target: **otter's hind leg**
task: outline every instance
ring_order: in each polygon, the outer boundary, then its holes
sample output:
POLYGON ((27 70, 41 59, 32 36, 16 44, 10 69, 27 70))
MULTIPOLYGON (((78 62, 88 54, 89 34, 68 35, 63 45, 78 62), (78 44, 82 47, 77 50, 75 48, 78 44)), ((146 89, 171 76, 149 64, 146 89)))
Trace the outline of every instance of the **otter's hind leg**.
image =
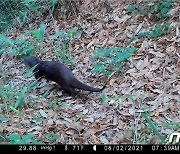
POLYGON ((78 93, 76 90, 70 87, 62 87, 62 89, 73 97, 78 93))

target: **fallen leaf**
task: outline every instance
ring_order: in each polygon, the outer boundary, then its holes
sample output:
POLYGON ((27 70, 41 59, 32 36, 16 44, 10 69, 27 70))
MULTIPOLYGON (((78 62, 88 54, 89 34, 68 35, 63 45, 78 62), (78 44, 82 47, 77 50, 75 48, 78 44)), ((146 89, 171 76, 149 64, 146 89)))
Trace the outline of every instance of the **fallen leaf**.
POLYGON ((109 142, 107 138, 103 135, 104 136, 100 136, 99 139, 101 142, 101 144, 109 144, 109 142))
POLYGON ((121 122, 122 123, 118 124, 117 128, 121 130, 123 130, 125 126, 125 123, 121 122))
POLYGON ((114 17, 114 20, 120 23, 124 22, 130 18, 132 17, 128 15, 124 15, 120 18, 117 16, 114 17))
POLYGON ((125 130, 124 137, 124 138, 128 139, 132 139, 131 138, 133 134, 132 130, 127 130, 126 132, 125 130))
POLYGON ((32 128, 27 131, 28 132, 37 131, 41 131, 43 128, 44 127, 36 126, 32 128))
POLYGON ((84 109, 86 110, 83 110, 83 115, 87 114, 89 110, 88 109, 84 109))
POLYGON ((113 86, 115 82, 117 79, 118 78, 113 78, 111 79, 110 79, 109 83, 112 87, 113 86))
POLYGON ((83 119, 88 122, 94 122, 94 118, 90 117, 88 118, 83 119))
POLYGON ((147 54, 146 56, 138 69, 141 70, 143 70, 145 67, 149 66, 149 56, 147 54))
POLYGON ((43 116, 45 118, 47 118, 47 115, 44 110, 40 109, 39 111, 42 117, 43 116))
POLYGON ((171 55, 176 52, 176 48, 172 46, 171 46, 167 48, 166 49, 167 54, 171 55))
POLYGON ((149 144, 157 144, 158 142, 158 137, 156 136, 152 136, 149 142, 149 144))
POLYGON ((132 115, 136 114, 135 113, 134 109, 132 108, 129 109, 129 114, 132 115))
POLYGON ((173 105, 174 106, 170 106, 171 113, 172 112, 173 112, 177 111, 177 107, 173 105))
POLYGON ((0 133, 3 133, 4 129, 0 124, 0 133))

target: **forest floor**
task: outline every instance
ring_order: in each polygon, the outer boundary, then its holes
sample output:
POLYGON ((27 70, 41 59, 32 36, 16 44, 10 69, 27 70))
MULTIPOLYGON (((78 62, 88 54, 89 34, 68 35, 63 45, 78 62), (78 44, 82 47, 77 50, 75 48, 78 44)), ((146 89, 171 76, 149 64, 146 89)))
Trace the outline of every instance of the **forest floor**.
MULTIPOLYGON (((39 88, 28 94, 25 100, 26 105, 19 110, 24 116, 17 115, 15 112, 10 112, 4 113, 4 116, 14 119, 8 121, 3 125, 3 129, 10 133, 17 133, 21 135, 30 133, 35 134, 35 139, 45 143, 68 144, 119 144, 123 143, 146 144, 153 144, 162 142, 154 132, 146 120, 142 113, 148 110, 149 116, 154 123, 157 129, 166 139, 171 133, 180 131, 180 51, 180 6, 178 1, 174 3, 169 14, 172 16, 166 20, 171 23, 172 27, 167 34, 154 38, 142 37, 137 38, 130 43, 131 37, 135 34, 154 29, 158 19, 151 15, 143 15, 136 13, 128 13, 124 10, 135 2, 131 1, 124 1, 117 0, 114 2, 109 1, 108 4, 97 1, 93 3, 89 0, 78 8, 79 12, 75 9, 69 15, 67 19, 63 18, 57 10, 52 17, 50 14, 42 19, 37 19, 23 28, 16 28, 9 38, 15 38, 30 29, 37 28, 43 23, 47 25, 45 41, 43 48, 47 50, 39 58, 43 60, 57 60, 59 56, 57 52, 53 51, 53 44, 48 41, 54 33, 63 30, 68 31, 77 26, 78 38, 68 43, 72 52, 72 60, 75 64, 75 68, 73 72, 76 78, 85 83, 94 87, 102 87, 106 80, 104 76, 93 75, 91 72, 94 63, 91 59, 99 47, 107 48, 118 47, 126 47, 131 45, 140 49, 129 59, 130 66, 120 73, 114 74, 108 83, 107 87, 101 93, 78 92, 83 96, 78 96, 73 98, 66 94, 56 88, 51 90, 49 94, 43 98, 38 97, 45 91, 55 86, 55 83, 49 82, 44 79, 40 82, 39 88), (134 95, 133 99, 127 98, 106 102, 102 102, 102 93, 105 93, 109 98, 130 95, 134 95), (52 140, 46 136, 48 134, 57 136, 56 140, 52 140), (49 104, 54 104, 50 109, 49 104)), ((14 56, 7 56, 5 53, 0 56, 0 65, 6 77, 2 77, 3 82, 14 80, 14 89, 18 89, 23 87, 34 81, 34 77, 25 79, 24 75, 27 71, 22 59, 14 56)))

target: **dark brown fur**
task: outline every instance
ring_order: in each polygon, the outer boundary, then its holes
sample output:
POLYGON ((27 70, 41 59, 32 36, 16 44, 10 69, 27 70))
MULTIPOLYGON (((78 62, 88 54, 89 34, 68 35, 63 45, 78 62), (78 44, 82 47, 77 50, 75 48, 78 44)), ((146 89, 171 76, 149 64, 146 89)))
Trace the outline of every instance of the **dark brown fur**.
POLYGON ((98 92, 102 91, 105 87, 106 85, 102 88, 101 89, 88 86, 89 85, 84 84, 75 78, 70 69, 65 65, 57 61, 42 61, 37 58, 33 56, 30 56, 25 58, 24 63, 30 67, 30 68, 36 65, 37 65, 34 70, 34 75, 36 79, 42 78, 42 77, 55 82, 59 84, 63 90, 64 90, 74 96, 77 92, 75 89, 77 89, 94 92, 98 92))

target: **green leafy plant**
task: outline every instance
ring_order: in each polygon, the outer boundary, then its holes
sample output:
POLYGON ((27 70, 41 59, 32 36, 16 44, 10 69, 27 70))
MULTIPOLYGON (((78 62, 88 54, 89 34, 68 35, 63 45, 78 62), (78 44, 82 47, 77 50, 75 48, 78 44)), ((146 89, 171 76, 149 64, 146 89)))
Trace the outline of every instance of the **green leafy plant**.
POLYGON ((13 19, 14 21, 17 16, 21 17, 19 18, 21 19, 23 15, 26 15, 22 13, 25 6, 19 5, 21 2, 21 0, 7 0, 5 1, 1 1, 0 4, 0 32, 1 32, 8 28, 9 26, 10 28, 9 24, 13 22, 13 19))
POLYGON ((14 56, 15 55, 20 55, 24 56, 31 55, 39 48, 39 46, 37 42, 31 42, 24 39, 18 38, 14 40, 9 39, 5 37, 5 36, 1 34, 0 37, 0 41, 1 45, 0 45, 2 52, 8 49, 9 50, 9 54, 14 56))
POLYGON ((9 139, 10 141, 5 144, 45 144, 42 142, 34 140, 34 136, 35 138, 34 134, 27 134, 22 136, 22 137, 18 134, 16 133, 12 133, 14 134, 10 134, 9 139))
POLYGON ((156 126, 152 121, 149 115, 145 112, 142 114, 143 116, 146 120, 150 126, 159 138, 161 141, 163 145, 165 142, 165 140, 163 136, 158 130, 156 126))
MULTIPOLYGON (((23 35, 27 37, 35 37, 29 41, 25 39, 20 38, 16 38, 15 40, 10 39, 1 34, 0 35, 0 49, 1 47, 0 53, 5 51, 9 51, 9 55, 13 55, 14 56, 19 55, 24 57, 26 56, 33 55, 35 51, 38 52, 39 50, 39 54, 41 54, 41 50, 40 49, 44 44, 45 34, 46 26, 45 24, 41 24, 39 29, 37 29, 27 32, 24 34, 23 35)), ((55 44, 53 47, 56 52, 60 55, 60 60, 68 64, 74 65, 74 64, 71 57, 71 50, 69 49, 69 45, 68 43, 69 41, 74 39, 77 34, 77 29, 76 27, 69 31, 70 32, 61 31, 55 34, 54 33, 54 38, 50 40, 51 42, 55 44)))
POLYGON ((73 61, 71 59, 71 49, 70 51, 68 42, 73 39, 74 39, 77 34, 77 32, 78 28, 76 27, 74 28, 68 32, 64 31, 65 30, 55 33, 54 35, 54 39, 56 39, 59 41, 56 41, 56 46, 55 50, 60 56, 60 60, 68 64, 74 65, 73 61))
POLYGON ((165 35, 167 34, 170 26, 170 24, 171 23, 167 22, 163 24, 161 24, 157 23, 155 26, 155 28, 148 31, 142 32, 141 32, 138 34, 134 35, 131 37, 131 41, 132 41, 136 38, 145 37, 152 38, 156 38, 160 36, 165 35))
POLYGON ((51 11, 54 12, 54 9, 58 2, 58 0, 52 0, 49 2, 50 8, 51 6, 51 11))
MULTIPOLYGON (((14 88, 14 84, 13 79, 6 84, 2 84, 4 83, 0 82, 0 99, 3 104, 0 106, 1 110, 6 110, 7 112, 12 111, 18 114, 18 115, 22 115, 22 114, 19 109, 25 105, 25 103, 24 101, 27 95, 27 93, 31 92, 31 91, 36 89, 39 85, 41 83, 37 81, 39 80, 36 80, 28 85, 22 88, 16 89, 14 88)), ((35 67, 34 68, 29 70, 25 75, 26 77, 30 77, 33 73, 33 70, 35 67)))
POLYGON ((162 25, 158 24, 156 24, 154 29, 150 31, 149 35, 147 36, 150 38, 159 37, 159 36, 167 34, 169 26, 170 26, 170 23, 166 23, 162 25))
POLYGON ((93 68, 92 73, 102 73, 103 75, 110 76, 115 72, 121 70, 122 68, 123 62, 125 61, 132 56, 132 54, 139 48, 131 47, 126 48, 122 47, 117 47, 115 48, 111 48, 107 49, 99 48, 97 52, 94 55, 92 59, 93 61, 97 60, 95 61, 99 60, 99 62, 94 65, 93 68))
POLYGON ((55 141, 58 137, 58 135, 56 134, 47 133, 46 135, 45 133, 45 136, 47 139, 51 141, 55 141))
POLYGON ((36 29, 30 32, 38 39, 40 39, 41 42, 45 41, 44 40, 44 38, 46 26, 47 25, 43 24, 39 26, 41 27, 38 29, 36 29))
POLYGON ((2 84, 0 88, 1 89, 0 96, 1 101, 2 99, 3 105, 1 109, 6 109, 7 111, 11 110, 15 112, 20 115, 22 115, 20 111, 17 109, 23 106, 24 104, 24 100, 25 94, 27 91, 27 87, 25 87, 19 90, 15 91, 13 87, 14 87, 13 82, 14 81, 10 81, 10 82, 3 86, 2 84), (15 103, 15 104, 13 103, 14 101, 15 103))
POLYGON ((26 5, 26 9, 28 13, 32 12, 31 13, 35 12, 37 14, 41 15, 40 11, 39 10, 39 9, 41 5, 38 5, 38 0, 23 0, 22 3, 22 5, 23 3, 25 7, 26 5))
POLYGON ((5 30, 10 29, 17 25, 19 26, 23 26, 28 20, 29 15, 35 15, 41 17, 43 16, 43 11, 41 10, 44 10, 44 12, 47 12, 51 10, 54 11, 54 8, 55 6, 58 2, 58 0, 49 0, 45 1, 41 0, 6 0, 0 2, 0 32, 5 32, 5 30))
MULTIPOLYGON (((158 18, 160 19, 168 17, 170 17, 170 15, 168 13, 174 2, 174 0, 156 0, 146 5, 142 5, 141 7, 141 3, 137 4, 130 5, 126 10, 128 13, 134 13, 144 15, 150 14, 150 13, 154 15, 158 18)), ((143 4, 143 1, 142 2, 143 4)))
POLYGON ((150 38, 154 38, 158 37, 162 35, 166 35, 168 32, 170 28, 170 24, 171 23, 167 22, 164 23, 163 19, 166 18, 170 17, 170 15, 168 13, 170 10, 172 6, 175 1, 176 0, 155 0, 150 3, 146 5, 145 6, 143 0, 142 2, 143 5, 140 4, 142 3, 137 4, 131 5, 126 9, 128 13, 133 13, 140 14, 145 16, 149 14, 152 14, 154 18, 156 18, 158 19, 158 23, 156 23, 155 28, 148 31, 142 32, 141 32, 138 34, 134 35, 131 37, 131 41, 135 40, 135 38, 146 37, 150 38))

